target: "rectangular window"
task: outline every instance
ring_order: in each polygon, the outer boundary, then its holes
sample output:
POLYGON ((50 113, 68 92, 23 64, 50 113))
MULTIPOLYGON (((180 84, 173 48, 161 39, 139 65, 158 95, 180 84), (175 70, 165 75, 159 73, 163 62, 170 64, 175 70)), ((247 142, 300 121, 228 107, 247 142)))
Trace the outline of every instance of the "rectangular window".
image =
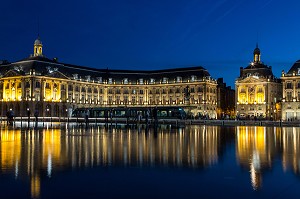
POLYGON ((292 101, 292 92, 287 92, 287 96, 285 97, 287 97, 287 101, 292 101))

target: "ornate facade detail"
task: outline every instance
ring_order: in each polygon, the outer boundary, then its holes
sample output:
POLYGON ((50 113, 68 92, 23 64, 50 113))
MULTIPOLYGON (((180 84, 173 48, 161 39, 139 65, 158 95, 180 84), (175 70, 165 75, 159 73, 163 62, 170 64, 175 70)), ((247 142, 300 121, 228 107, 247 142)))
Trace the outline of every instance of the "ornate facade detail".
POLYGON ((298 61, 294 63, 294 64, 286 74, 283 70, 281 78, 282 82, 282 94, 283 92, 282 104, 281 109, 282 107, 282 120, 287 121, 289 121, 300 120, 300 75, 299 71, 300 65, 300 61, 298 61))
POLYGON ((241 67, 240 70, 240 77, 236 80, 235 84, 236 90, 236 112, 237 118, 244 119, 256 119, 254 118, 263 119, 280 119, 280 115, 278 107, 278 103, 281 99, 282 87, 279 79, 278 79, 273 75, 271 67, 264 64, 260 61, 260 50, 257 45, 254 51, 254 58, 252 63, 245 68, 241 67))
POLYGON ((56 60, 51 60, 43 56, 41 49, 35 49, 38 47, 42 47, 40 39, 34 43, 34 49, 35 55, 21 61, 13 63, 2 63, 0 66, 0 74, 7 74, 0 79, 0 105, 1 114, 4 115, 8 109, 13 109, 16 115, 26 115, 27 109, 34 110, 38 110, 41 116, 65 116, 71 112, 74 108, 111 107, 125 106, 128 107, 141 106, 145 107, 164 106, 180 106, 193 115, 204 116, 207 118, 217 118, 217 81, 213 79, 205 68, 201 67, 178 68, 165 70, 149 71, 136 71, 120 70, 98 69, 61 63, 56 60), (23 73, 21 74, 14 69, 22 64, 23 73), (184 90, 188 87, 187 94, 184 90))

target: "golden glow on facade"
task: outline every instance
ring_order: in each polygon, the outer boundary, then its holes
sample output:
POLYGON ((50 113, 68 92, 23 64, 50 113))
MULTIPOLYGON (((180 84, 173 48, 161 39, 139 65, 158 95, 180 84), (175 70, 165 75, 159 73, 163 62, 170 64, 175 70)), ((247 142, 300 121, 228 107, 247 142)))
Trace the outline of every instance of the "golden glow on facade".
POLYGON ((276 104, 280 102, 282 91, 282 86, 280 82, 277 78, 273 76, 272 68, 268 66, 263 64, 260 59, 260 51, 257 45, 254 51, 254 59, 249 66, 240 68, 240 77, 236 80, 235 84, 236 96, 236 113, 237 117, 242 118, 252 119, 257 118, 261 119, 278 120, 281 116, 281 112, 277 109, 276 104))
POLYGON ((118 78, 123 78, 122 80, 109 77, 105 78, 106 73, 99 71, 99 77, 95 77, 91 78, 91 75, 82 76, 79 74, 69 74, 81 70, 86 72, 93 73, 92 69, 88 69, 66 65, 57 62, 43 57, 42 52, 42 44, 38 37, 34 44, 34 56, 22 61, 11 64, 11 68, 2 75, 0 85, 0 98, 2 106, 1 111, 3 116, 8 109, 12 109, 16 115, 25 115, 28 108, 33 112, 38 109, 41 116, 66 116, 66 109, 101 107, 111 107, 126 106, 131 107, 138 106, 151 107, 160 105, 165 106, 181 106, 195 115, 205 115, 211 118, 217 118, 217 81, 208 76, 197 76, 193 74, 205 69, 196 67, 187 72, 181 68, 178 73, 184 75, 185 79, 181 77, 171 77, 161 77, 155 80, 153 76, 146 79, 141 78, 133 82, 126 74, 119 74, 118 78), (30 64, 43 65, 44 70, 40 70, 32 68, 30 64), (185 89, 189 87, 189 96, 185 96, 185 89), (68 71, 68 76, 62 73, 66 69, 73 68, 68 71))

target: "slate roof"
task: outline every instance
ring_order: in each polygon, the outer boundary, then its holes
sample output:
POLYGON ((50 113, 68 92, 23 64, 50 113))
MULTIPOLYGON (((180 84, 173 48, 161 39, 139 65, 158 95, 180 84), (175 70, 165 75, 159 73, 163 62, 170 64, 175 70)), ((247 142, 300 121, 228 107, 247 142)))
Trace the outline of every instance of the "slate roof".
POLYGON ((1 75, 5 75, 8 71, 13 70, 22 75, 29 74, 30 70, 34 69, 36 74, 36 75, 40 75, 49 76, 49 70, 62 74, 71 79, 73 78, 73 74, 78 74, 78 78, 86 79, 89 75, 91 80, 97 80, 97 77, 102 77, 103 80, 107 80, 109 78, 113 78, 117 83, 121 82, 125 78, 127 78, 133 82, 141 78, 148 80, 153 77, 156 81, 160 81, 164 77, 170 78, 168 80, 173 80, 178 76, 182 77, 182 80, 185 81, 193 75, 197 76, 197 80, 206 77, 210 77, 209 72, 204 68, 200 66, 183 68, 178 68, 159 70, 147 70, 149 71, 141 70, 114 70, 106 68, 107 69, 99 69, 88 67, 75 65, 71 64, 61 63, 53 59, 54 60, 49 59, 45 57, 38 56, 34 57, 33 56, 13 63, 6 63, 0 64, 0 71, 1 75))
POLYGON ((273 78, 275 78, 272 71, 272 67, 270 66, 268 66, 260 62, 256 63, 250 64, 246 67, 244 68, 241 68, 240 74, 240 78, 244 78, 248 76, 249 74, 254 75, 256 75, 260 77, 273 78))
POLYGON ((300 60, 299 60, 295 62, 287 73, 287 75, 293 75, 293 73, 294 71, 297 75, 298 71, 298 68, 300 68, 300 60))

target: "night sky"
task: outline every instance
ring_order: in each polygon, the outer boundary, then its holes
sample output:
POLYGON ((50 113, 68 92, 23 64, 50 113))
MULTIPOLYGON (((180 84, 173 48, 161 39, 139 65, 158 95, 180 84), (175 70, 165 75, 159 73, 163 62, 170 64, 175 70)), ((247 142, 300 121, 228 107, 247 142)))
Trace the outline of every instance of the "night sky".
POLYGON ((224 77, 225 82, 230 86, 234 86, 234 82, 239 74, 239 68, 247 66, 253 60, 253 51, 257 42, 261 50, 262 60, 265 64, 272 66, 274 75, 279 77, 282 70, 287 71, 296 60, 300 59, 300 1, 294 0, 282 1, 276 0, 183 0, 62 0, 3 0, 0 4, 1 9, 0 16, 0 58, 13 62, 28 57, 33 51, 33 43, 39 33, 44 46, 43 53, 48 58, 58 57, 60 62, 99 68, 122 69, 138 69, 149 70, 173 68, 177 67, 202 66, 208 70, 213 78, 224 77))

